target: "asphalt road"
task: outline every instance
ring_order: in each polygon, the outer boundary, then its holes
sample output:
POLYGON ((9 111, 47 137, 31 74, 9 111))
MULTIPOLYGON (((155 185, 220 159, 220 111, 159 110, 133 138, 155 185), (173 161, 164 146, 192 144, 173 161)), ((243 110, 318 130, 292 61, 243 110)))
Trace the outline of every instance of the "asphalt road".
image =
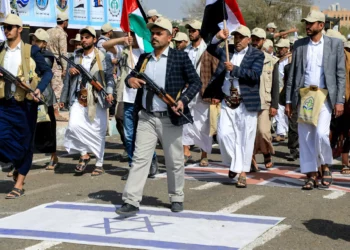
MULTIPOLYGON (((185 189, 185 201, 184 205, 186 210, 205 211, 216 212, 237 203, 242 205, 233 213, 240 214, 287 217, 282 223, 263 235, 244 249, 350 249, 350 193, 323 190, 303 191, 298 188, 276 187, 257 185, 250 185, 245 189, 237 189, 232 183, 226 182, 211 186, 206 182, 195 180, 186 180, 185 189), (254 200, 249 204, 244 204, 247 199, 254 200), (208 185, 202 189, 197 187, 208 185)), ((69 156, 63 151, 59 151, 60 156, 60 166, 56 172, 45 170, 43 166, 48 162, 48 156, 41 154, 35 154, 33 167, 26 180, 26 195, 17 200, 4 200, 5 195, 11 190, 13 183, 11 178, 6 177, 6 172, 0 172, 0 218, 21 212, 42 204, 57 201, 79 202, 109 204, 122 204, 121 195, 125 183, 119 179, 125 172, 127 164, 119 162, 119 155, 122 151, 118 137, 109 137, 105 157, 105 164, 106 174, 98 177, 91 177, 90 174, 93 168, 94 160, 90 162, 87 173, 82 176, 75 176, 74 167, 78 159, 78 155, 69 156)), ((1 238, 0 249, 71 249, 78 250, 85 249, 94 250, 111 249, 107 247, 61 243, 56 245, 35 240, 5 239, 1 238)), ((161 178, 147 181, 142 205, 154 207, 169 207, 166 179, 161 178)), ((283 159, 287 151, 285 144, 276 147, 277 153, 274 159, 276 165, 286 165, 298 168, 298 162, 288 162, 283 159)), ((164 171, 164 162, 162 150, 157 149, 160 165, 160 171, 164 171)), ((216 153, 209 156, 211 160, 220 161, 220 155, 216 149, 216 153)), ((193 153, 194 159, 199 159, 198 151, 193 153)), ((262 158, 258 156, 258 161, 262 162, 262 158)))

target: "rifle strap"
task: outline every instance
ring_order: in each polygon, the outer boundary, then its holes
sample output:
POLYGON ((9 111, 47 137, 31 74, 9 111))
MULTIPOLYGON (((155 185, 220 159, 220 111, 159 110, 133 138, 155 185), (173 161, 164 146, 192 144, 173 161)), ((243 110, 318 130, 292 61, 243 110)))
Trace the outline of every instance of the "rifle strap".
POLYGON ((144 73, 146 69, 147 63, 148 63, 151 56, 151 54, 150 54, 148 55, 147 55, 142 64, 140 71, 140 73, 144 73))
POLYGON ((106 85, 104 74, 102 66, 102 63, 100 59, 99 50, 95 48, 95 56, 97 63, 99 71, 99 72, 102 82, 101 84, 104 85, 106 85))

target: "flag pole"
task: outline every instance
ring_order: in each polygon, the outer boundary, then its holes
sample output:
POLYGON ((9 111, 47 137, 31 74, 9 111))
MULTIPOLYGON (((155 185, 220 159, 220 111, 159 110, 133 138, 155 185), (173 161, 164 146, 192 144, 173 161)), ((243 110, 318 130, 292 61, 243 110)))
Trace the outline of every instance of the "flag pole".
MULTIPOLYGON (((134 69, 134 63, 132 49, 132 44, 129 44, 129 55, 131 64, 131 68, 134 69)), ((129 31, 128 33, 128 37, 130 38, 131 37, 131 33, 129 31)))
MULTIPOLYGON (((226 15, 225 4, 225 0, 223 0, 223 11, 224 21, 223 19, 224 30, 227 29, 227 25, 225 17, 226 16, 225 13, 226 15)), ((226 61, 229 62, 230 62, 229 55, 228 43, 228 39, 226 37, 225 42, 226 57, 226 61)))

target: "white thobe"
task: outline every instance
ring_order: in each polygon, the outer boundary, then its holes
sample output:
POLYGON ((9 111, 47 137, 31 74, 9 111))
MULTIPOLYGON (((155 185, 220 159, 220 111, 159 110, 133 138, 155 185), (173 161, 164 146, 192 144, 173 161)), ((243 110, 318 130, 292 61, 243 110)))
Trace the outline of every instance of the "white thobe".
MULTIPOLYGON (((300 155, 300 165, 302 173, 317 172, 320 165, 331 165, 333 160, 329 137, 332 108, 327 98, 321 109, 318 120, 317 126, 301 123, 298 124, 300 155)), ((325 88, 323 64, 323 55, 324 41, 323 36, 318 43, 314 43, 311 39, 308 45, 307 56, 307 62, 305 74, 305 82, 304 86, 315 85, 321 88, 325 88)))
MULTIPOLYGON (((275 118, 277 123, 276 134, 278 135, 282 135, 286 136, 288 132, 288 118, 285 114, 285 106, 278 104, 278 108, 276 117, 275 118)), ((280 79, 284 79, 284 67, 289 63, 289 59, 287 57, 286 59, 280 62, 279 63, 279 67, 280 79)))
MULTIPOLYGON (((236 173, 249 172, 253 153, 256 134, 258 112, 251 112, 247 110, 243 102, 235 109, 229 108, 223 100, 218 127, 218 139, 223 163, 230 165, 230 170, 236 173)), ((243 59, 248 48, 238 53, 236 52, 231 60, 232 64, 239 67, 243 59)), ((227 75, 224 83, 222 89, 226 95, 230 95, 230 91, 231 84, 229 80, 230 75, 227 75)), ((233 84, 239 91, 239 84, 238 79, 234 79, 233 84)))
MULTIPOLYGON (((107 130, 107 110, 102 108, 99 103, 96 103, 96 114, 94 119, 95 120, 91 122, 88 116, 88 108, 83 106, 79 104, 77 99, 72 106, 70 110, 70 115, 68 127, 65 134, 65 138, 64 145, 68 153, 80 153, 81 155, 85 155, 89 152, 93 153, 96 157, 96 167, 103 167, 103 162, 105 147, 105 138, 107 130)), ((86 70, 90 71, 90 67, 94 57, 95 57, 94 52, 93 52, 88 55, 84 55, 82 61, 82 65, 86 70)))
MULTIPOLYGON (((183 145, 196 145, 204 151, 204 152, 211 153, 212 149, 212 138, 210 135, 210 123, 209 114, 210 104, 203 101, 199 92, 188 105, 194 122, 193 124, 185 124, 183 127, 183 145)), ((187 52, 192 63, 196 68, 199 59, 204 51, 198 47, 196 48, 190 46, 184 51, 187 52)), ((196 69, 197 73, 200 74, 200 64, 196 69)))

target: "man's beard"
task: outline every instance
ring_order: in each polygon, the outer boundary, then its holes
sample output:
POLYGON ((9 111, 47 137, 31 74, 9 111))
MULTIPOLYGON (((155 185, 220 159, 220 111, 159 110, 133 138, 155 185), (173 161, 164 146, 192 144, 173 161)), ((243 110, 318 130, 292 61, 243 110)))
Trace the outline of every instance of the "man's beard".
POLYGON ((85 46, 82 46, 84 50, 90 50, 93 46, 93 44, 85 46))

